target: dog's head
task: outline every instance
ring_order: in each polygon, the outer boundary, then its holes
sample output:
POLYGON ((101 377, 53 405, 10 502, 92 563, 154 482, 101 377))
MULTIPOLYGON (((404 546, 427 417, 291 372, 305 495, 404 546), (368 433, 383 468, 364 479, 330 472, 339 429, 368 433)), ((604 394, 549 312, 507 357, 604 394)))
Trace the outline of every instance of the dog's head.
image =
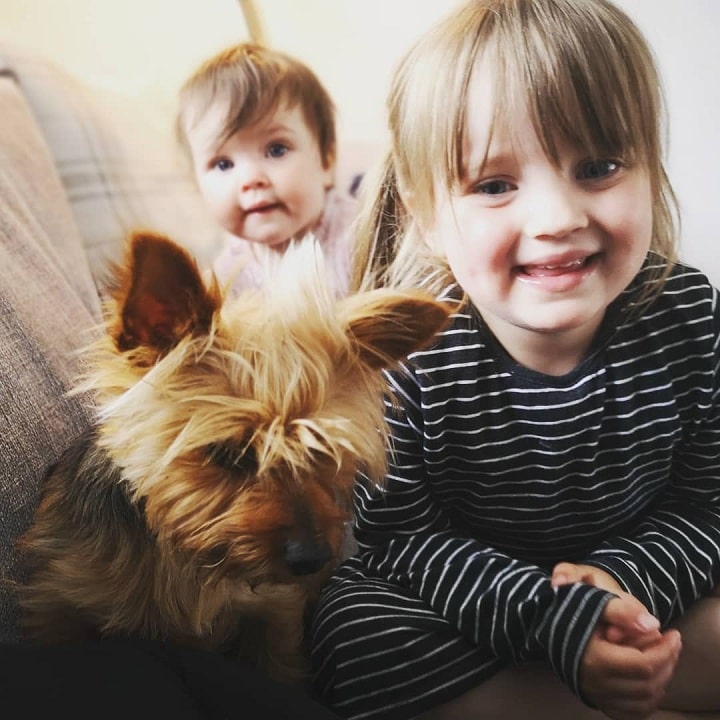
POLYGON ((384 478, 386 437, 382 399, 386 390, 381 371, 428 342, 447 320, 451 309, 420 292, 377 290, 336 300, 323 282, 322 255, 311 240, 288 249, 269 288, 226 298, 214 279, 204 281, 192 257, 166 237, 138 232, 129 239, 125 262, 116 269, 114 290, 108 313, 107 333, 91 355, 86 384, 98 397, 101 444, 110 452, 157 537, 217 575, 241 577, 251 583, 293 583, 327 569, 338 558, 351 505, 352 488, 359 465, 378 483, 384 478))

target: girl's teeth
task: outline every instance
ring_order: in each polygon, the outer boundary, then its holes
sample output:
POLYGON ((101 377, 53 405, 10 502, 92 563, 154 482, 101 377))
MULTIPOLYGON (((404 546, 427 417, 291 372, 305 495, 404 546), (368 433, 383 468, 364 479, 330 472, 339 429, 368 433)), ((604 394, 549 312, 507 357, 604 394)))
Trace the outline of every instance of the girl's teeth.
POLYGON ((564 268, 568 268, 580 265, 584 263, 584 259, 582 258, 567 264, 563 265, 548 265, 538 266, 542 269, 550 270, 554 270, 564 268))

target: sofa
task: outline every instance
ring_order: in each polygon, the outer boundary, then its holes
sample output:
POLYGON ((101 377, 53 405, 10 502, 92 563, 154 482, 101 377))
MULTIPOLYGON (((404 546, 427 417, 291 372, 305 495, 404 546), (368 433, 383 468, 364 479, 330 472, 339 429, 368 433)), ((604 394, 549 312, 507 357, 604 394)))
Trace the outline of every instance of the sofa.
POLYGON ((148 119, 146 109, 127 98, 113 97, 84 85, 48 60, 0 35, 0 387, 0 716, 28 720, 67 715, 74 718, 210 720, 238 716, 252 720, 339 720, 331 711, 315 702, 302 686, 281 686, 257 670, 200 649, 160 642, 108 639, 102 642, 40 646, 22 642, 13 588, 23 569, 14 545, 33 518, 43 477, 68 446, 90 427, 94 415, 91 397, 68 393, 79 376, 79 353, 101 329, 102 307, 111 263, 120 258, 128 231, 144 227, 168 234, 193 252, 201 266, 209 267, 222 242, 220 229, 208 215, 187 166, 171 134, 148 119))
POLYGON ((124 239, 131 228, 147 227, 170 234, 194 252, 201 264, 210 262, 221 241, 217 227, 207 214, 172 135, 147 119, 148 112, 130 99, 114 97, 86 86, 37 53, 30 52, 7 38, 0 37, 0 285, 0 642, 15 642, 19 637, 12 587, 21 572, 14 544, 33 516, 41 478, 62 452, 91 423, 92 407, 89 398, 66 395, 78 375, 77 350, 87 344, 101 321, 101 305, 109 264, 120 257, 124 239))

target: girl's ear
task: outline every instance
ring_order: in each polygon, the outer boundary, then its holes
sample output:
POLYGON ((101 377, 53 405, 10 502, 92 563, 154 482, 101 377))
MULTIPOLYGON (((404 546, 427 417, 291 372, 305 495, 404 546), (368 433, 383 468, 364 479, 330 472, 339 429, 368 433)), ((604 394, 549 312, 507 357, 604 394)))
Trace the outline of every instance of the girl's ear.
POLYGON ((414 191, 401 187, 399 187, 399 194, 406 212, 411 222, 424 235, 426 231, 426 226, 421 209, 418 205, 417 197, 414 191))
MULTIPOLYGON (((398 180, 398 193, 406 212, 416 226, 424 231, 432 214, 428 212, 428 208, 423 206, 422 192, 419 196, 413 189, 409 188, 398 180)), ((429 199, 425 200, 426 205, 429 199)))
POLYGON ((403 204, 408 214, 415 220, 417 220, 417 209, 414 203, 415 199, 414 191, 403 188, 399 188, 399 194, 403 204))
POLYGON ((434 223, 430 222, 431 214, 421 212, 417 205, 417 199, 412 190, 401 190, 400 195, 412 223, 417 229, 417 231, 427 247, 434 255, 441 258, 445 257, 444 247, 439 236, 434 227, 434 223))
POLYGON ((444 260, 446 259, 445 250, 444 246, 438 233, 433 230, 427 230, 423 232, 423 237, 426 245, 433 255, 444 260))

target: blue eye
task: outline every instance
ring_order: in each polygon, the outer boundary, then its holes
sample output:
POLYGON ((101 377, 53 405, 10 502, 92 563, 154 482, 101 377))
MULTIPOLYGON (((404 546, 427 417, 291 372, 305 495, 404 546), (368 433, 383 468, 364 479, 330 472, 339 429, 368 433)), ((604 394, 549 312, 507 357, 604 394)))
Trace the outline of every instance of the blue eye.
POLYGON ((599 180, 612 175, 621 167, 620 163, 614 160, 606 159, 594 159, 582 163, 579 167, 575 177, 579 180, 599 180))
POLYGON ((225 158, 222 158, 215 161, 212 165, 212 167, 217 169, 223 172, 232 168, 234 164, 229 160, 225 158))
POLYGON ((500 195, 508 192, 514 189, 514 185, 506 181, 495 179, 478 184, 472 189, 476 193, 488 195, 500 195))
POLYGON ((267 153, 268 157, 273 158, 279 158, 284 156, 288 152, 288 148, 285 144, 281 143, 273 143, 267 148, 267 153))

